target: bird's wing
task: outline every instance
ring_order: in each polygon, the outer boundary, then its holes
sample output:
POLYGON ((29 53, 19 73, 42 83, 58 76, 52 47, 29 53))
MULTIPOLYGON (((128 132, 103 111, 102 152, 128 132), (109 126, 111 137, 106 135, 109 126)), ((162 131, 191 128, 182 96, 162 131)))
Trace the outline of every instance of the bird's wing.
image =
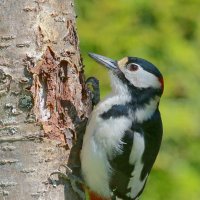
POLYGON ((112 189, 114 194, 119 197, 123 199, 127 200, 131 199, 132 200, 137 198, 141 194, 143 190, 149 173, 155 160, 159 150, 162 137, 162 125, 159 112, 156 112, 152 118, 152 119, 141 124, 133 124, 132 128, 126 131, 122 139, 123 144, 121 154, 115 156, 110 162, 113 169, 112 181, 110 186, 112 189))

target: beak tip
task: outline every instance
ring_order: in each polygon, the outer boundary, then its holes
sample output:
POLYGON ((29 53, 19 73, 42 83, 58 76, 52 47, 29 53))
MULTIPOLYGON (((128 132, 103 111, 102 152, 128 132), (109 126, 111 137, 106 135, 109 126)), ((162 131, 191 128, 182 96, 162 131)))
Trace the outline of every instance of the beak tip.
POLYGON ((97 62, 105 66, 110 69, 114 70, 117 69, 116 62, 116 61, 106 57, 93 53, 90 52, 87 54, 97 62))
POLYGON ((91 52, 90 52, 88 52, 89 57, 93 58, 94 60, 95 54, 91 52))

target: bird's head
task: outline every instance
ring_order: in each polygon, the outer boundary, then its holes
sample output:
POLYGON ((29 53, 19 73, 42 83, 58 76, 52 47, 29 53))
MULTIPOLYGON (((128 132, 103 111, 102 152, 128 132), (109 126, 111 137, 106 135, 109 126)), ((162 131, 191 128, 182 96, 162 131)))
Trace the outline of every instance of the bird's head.
POLYGON ((135 57, 125 57, 118 61, 99 55, 93 53, 89 53, 90 57, 91 57, 99 63, 104 65, 105 66, 111 71, 114 76, 113 77, 115 80, 117 76, 118 81, 119 80, 117 84, 118 84, 113 87, 120 87, 119 84, 120 84, 125 85, 133 91, 145 91, 150 89, 153 90, 157 91, 157 95, 161 96, 163 92, 164 86, 163 76, 162 75, 160 71, 151 63, 143 59, 135 57))

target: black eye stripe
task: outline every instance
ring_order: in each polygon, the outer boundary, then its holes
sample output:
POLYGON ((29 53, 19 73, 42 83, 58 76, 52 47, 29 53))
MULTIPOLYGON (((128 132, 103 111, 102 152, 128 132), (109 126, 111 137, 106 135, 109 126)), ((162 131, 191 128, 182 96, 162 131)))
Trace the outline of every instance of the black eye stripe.
POLYGON ((130 71, 137 71, 139 67, 137 67, 139 66, 133 63, 131 63, 127 65, 127 69, 130 71))

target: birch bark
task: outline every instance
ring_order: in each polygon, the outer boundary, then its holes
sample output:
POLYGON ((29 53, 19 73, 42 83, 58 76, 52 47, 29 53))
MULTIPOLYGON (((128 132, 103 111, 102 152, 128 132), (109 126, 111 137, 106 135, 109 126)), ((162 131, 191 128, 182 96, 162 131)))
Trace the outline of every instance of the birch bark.
MULTIPOLYGON (((55 200, 72 199, 78 199, 76 195, 71 191, 70 185, 59 180, 57 188, 53 186, 49 178, 50 173, 58 169, 61 164, 67 164, 70 151, 80 134, 83 134, 86 121, 91 110, 91 102, 86 91, 84 82, 83 67, 78 45, 79 43, 75 26, 75 18, 74 5, 72 0, 0 0, 0 114, 0 199, 5 200, 14 200, 51 199, 55 200)), ((79 147, 70 155, 70 166, 79 165, 78 153, 79 147)))

